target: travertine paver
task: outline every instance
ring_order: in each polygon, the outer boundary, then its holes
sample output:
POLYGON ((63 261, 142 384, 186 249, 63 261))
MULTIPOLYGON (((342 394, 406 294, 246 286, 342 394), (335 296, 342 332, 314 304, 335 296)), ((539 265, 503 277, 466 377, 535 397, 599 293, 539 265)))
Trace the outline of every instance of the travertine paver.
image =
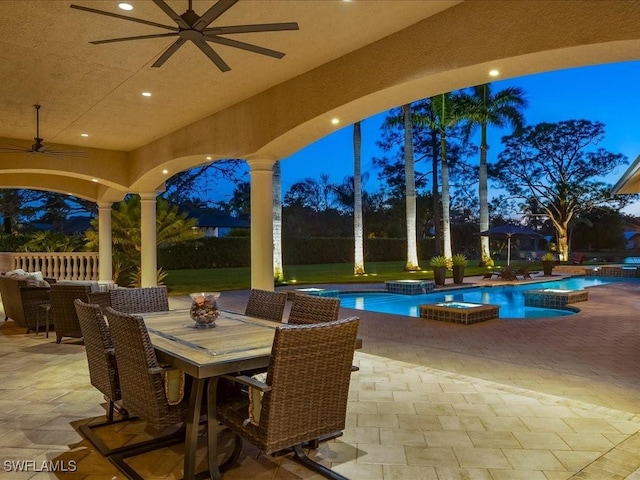
MULTIPOLYGON (((364 345, 354 358, 361 370, 352 375, 345 435, 323 445, 311 455, 350 479, 488 479, 640 479, 640 352, 640 322, 636 321, 640 283, 590 289, 589 301, 581 304, 582 312, 572 317, 516 321, 496 320, 464 327, 425 320, 346 310, 343 315, 358 314, 361 318, 361 335, 364 345)), ((90 386, 83 346, 72 339, 59 345, 41 335, 26 335, 10 322, 0 322, 0 460, 42 460, 77 461, 77 473, 0 472, 2 478, 120 479, 124 477, 76 433, 75 427, 87 418, 103 415, 102 396, 90 386)), ((265 457, 246 445, 239 466, 225 474, 225 480, 253 478, 321 478, 286 457, 265 457)), ((180 446, 146 454, 133 461, 147 479, 179 478, 182 459, 180 446)), ((108 432, 109 442, 123 443, 146 435, 143 423, 124 424, 108 432)), ((220 300, 222 307, 242 312, 248 292, 224 292, 220 300)), ((204 441, 198 456, 202 468, 205 461, 204 441)), ((173 306, 184 300, 171 298, 173 306)))

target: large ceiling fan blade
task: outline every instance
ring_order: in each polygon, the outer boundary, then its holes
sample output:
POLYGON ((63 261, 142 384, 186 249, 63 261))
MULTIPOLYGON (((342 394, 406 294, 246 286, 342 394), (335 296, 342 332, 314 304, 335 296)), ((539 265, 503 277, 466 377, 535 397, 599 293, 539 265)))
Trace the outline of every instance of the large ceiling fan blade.
POLYGON ((93 8, 76 5, 70 5, 71 8, 98 14, 102 15, 109 16, 134 22, 157 27, 174 31, 178 32, 178 28, 174 26, 169 26, 150 21, 144 20, 115 13, 94 9, 93 8))
POLYGON ((141 40, 155 38, 160 38, 173 36, 177 36, 179 33, 164 33, 162 34, 158 34, 128 37, 124 37, 109 39, 94 41, 92 41, 89 43, 99 45, 97 44, 102 44, 120 42, 134 40, 141 40))
POLYGON ((265 32, 280 31, 295 30, 299 30, 298 24, 294 22, 290 22, 286 23, 259 24, 249 25, 225 26, 208 28, 203 30, 203 33, 208 34, 220 35, 229 34, 242 33, 265 32))
POLYGON ((214 62, 219 69, 223 72, 229 71, 230 67, 224 61, 203 39, 193 40, 193 43, 214 62))
POLYGON ((162 54, 152 65, 152 67, 159 67, 163 65, 168 59, 174 53, 187 41, 182 38, 178 38, 172 45, 165 50, 162 54))
POLYGON ((17 153, 32 152, 29 148, 11 145, 11 146, 4 147, 0 147, 0 153, 17 153))
POLYGON ((201 31, 205 28, 212 22, 224 13, 235 4, 239 0, 218 0, 209 10, 208 9, 193 26, 194 29, 201 31))
POLYGON ((191 28, 183 18, 178 14, 163 0, 152 0, 159 8, 163 10, 165 14, 175 21, 180 28, 187 29, 191 28))
POLYGON ((215 36, 204 36, 204 39, 207 41, 224 45, 245 50, 264 55, 269 56, 280 59, 280 58, 284 57, 284 53, 265 48, 244 42, 234 40, 215 36))
POLYGON ((66 157, 82 158, 86 158, 87 156, 86 152, 80 151, 64 151, 48 150, 46 149, 37 153, 39 153, 51 156, 66 157))

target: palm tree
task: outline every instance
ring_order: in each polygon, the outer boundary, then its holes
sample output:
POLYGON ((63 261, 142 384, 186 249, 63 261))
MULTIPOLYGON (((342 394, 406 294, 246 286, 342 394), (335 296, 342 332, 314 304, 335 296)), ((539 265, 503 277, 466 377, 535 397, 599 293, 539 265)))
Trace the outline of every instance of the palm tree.
POLYGON ((431 98, 436 116, 437 126, 440 136, 440 151, 442 191, 441 195, 442 207, 442 230, 444 247, 443 252, 444 256, 448 258, 452 258, 452 247, 450 221, 450 203, 449 180, 449 173, 446 143, 447 129, 456 125, 460 120, 459 96, 449 92, 431 98))
MULTIPOLYGON (((467 138, 473 130, 480 126, 481 131, 480 150, 479 175, 480 232, 486 231, 489 227, 487 169, 487 129, 489 125, 503 129, 507 124, 512 126, 515 132, 520 131, 524 123, 522 112, 527 103, 525 99, 523 90, 517 87, 510 87, 492 94, 490 83, 473 87, 472 95, 464 97, 464 111, 463 115, 467 121, 466 130, 467 138)), ((481 252, 483 260, 490 259, 489 238, 481 235, 481 252)))
POLYGON ((282 210, 281 187, 281 168, 280 161, 276 161, 273 167, 273 248, 274 278, 276 282, 281 282, 284 278, 282 256, 282 210))
MULTIPOLYGON (((123 280, 116 278, 128 272, 133 283, 140 280, 140 268, 141 234, 140 230, 141 218, 141 209, 140 196, 133 195, 118 204, 112 211, 112 227, 114 275, 114 280, 123 280)), ((180 211, 178 207, 158 196, 156 206, 156 238, 157 246, 168 246, 203 237, 202 231, 197 228, 197 220, 180 211)), ((98 217, 91 220, 92 227, 85 232, 88 250, 97 250, 99 241, 98 226, 98 217)), ((158 275, 161 279, 165 273, 159 271, 158 275)))
POLYGON ((406 104, 402 106, 404 129, 404 149, 405 171, 406 211, 407 243, 407 258, 405 270, 410 271, 415 271, 420 269, 417 256, 416 203, 415 180, 415 172, 413 150, 413 124, 410 104, 406 104))
POLYGON ((362 195, 361 180, 361 122, 354 123, 353 135, 354 157, 354 238, 355 243, 354 260, 354 275, 361 275, 365 273, 363 241, 362 195))

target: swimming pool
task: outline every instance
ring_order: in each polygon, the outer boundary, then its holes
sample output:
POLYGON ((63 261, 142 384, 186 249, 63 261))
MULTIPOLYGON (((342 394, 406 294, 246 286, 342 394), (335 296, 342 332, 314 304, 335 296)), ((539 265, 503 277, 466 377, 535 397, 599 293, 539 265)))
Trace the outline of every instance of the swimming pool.
POLYGON ((577 290, 587 287, 608 284, 615 280, 595 277, 572 277, 566 279, 509 286, 498 286, 476 287, 417 295, 405 295, 393 293, 340 293, 341 307, 416 317, 420 317, 418 305, 423 304, 432 304, 444 302, 463 302, 500 305, 499 318, 533 318, 563 316, 572 314, 572 310, 551 309, 525 306, 523 291, 528 290, 547 288, 577 290))

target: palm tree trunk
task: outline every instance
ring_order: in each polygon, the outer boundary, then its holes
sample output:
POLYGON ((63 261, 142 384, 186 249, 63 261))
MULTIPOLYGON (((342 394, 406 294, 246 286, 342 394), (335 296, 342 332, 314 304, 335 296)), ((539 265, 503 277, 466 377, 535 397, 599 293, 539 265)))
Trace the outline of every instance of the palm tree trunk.
POLYGON ((437 131, 432 127, 431 132, 432 160, 432 191, 434 235, 434 255, 438 256, 442 254, 442 229, 440 211, 439 184, 438 179, 439 153, 439 148, 437 135, 437 131))
MULTIPOLYGON (((488 200, 487 162, 486 129, 486 124, 483 124, 482 129, 482 139, 480 149, 479 180, 480 225, 480 233, 489 229, 488 200)), ((485 236, 481 236, 481 258, 490 258, 489 241, 489 237, 485 236)))
POLYGON ((405 270, 411 271, 420 269, 418 262, 417 250, 416 215, 415 173, 414 168, 413 145, 413 128, 410 104, 402 105, 404 125, 404 152, 405 166, 406 210, 407 238, 407 260, 405 270))
MULTIPOLYGON (((489 226, 488 203, 487 161, 487 123, 484 119, 481 124, 481 138, 480 153, 479 176, 479 182, 480 232, 488 230, 489 226)), ((481 259, 490 258, 489 236, 481 236, 481 259)), ((482 91, 483 112, 487 112, 487 85, 485 84, 482 91)))
POLYGON ((276 282, 280 282, 284 280, 283 264, 282 257, 282 241, 281 237, 282 227, 282 213, 281 190, 281 168, 280 161, 276 161, 273 167, 273 183, 272 187, 273 191, 273 254, 274 278, 276 282))
POLYGON ((446 111, 446 103, 445 94, 442 94, 442 109, 440 122, 441 128, 440 134, 441 148, 441 156, 442 194, 443 224, 444 257, 452 258, 452 248, 450 224, 450 205, 449 182, 448 166, 446 154, 446 123, 445 119, 446 111))
POLYGON ((355 244, 354 255, 354 275, 361 275, 365 273, 363 241, 362 195, 361 180, 361 125, 359 121, 354 124, 353 136, 354 154, 354 240, 355 244))

